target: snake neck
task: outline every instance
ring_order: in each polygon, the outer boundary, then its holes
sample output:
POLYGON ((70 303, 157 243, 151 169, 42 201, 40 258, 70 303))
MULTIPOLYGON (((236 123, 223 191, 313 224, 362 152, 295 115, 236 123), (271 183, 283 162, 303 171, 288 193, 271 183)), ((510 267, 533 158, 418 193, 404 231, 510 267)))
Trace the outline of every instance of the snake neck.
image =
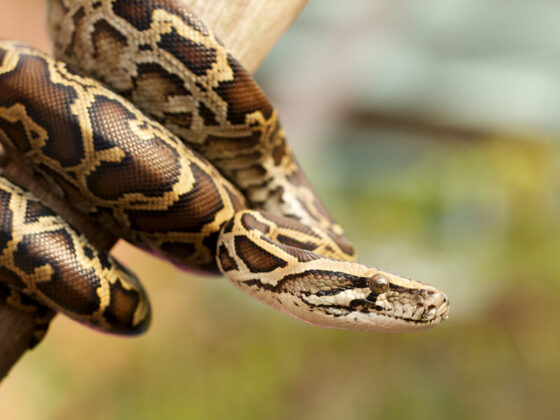
POLYGON ((358 330, 383 331, 403 331, 425 329, 436 325, 447 318, 449 307, 448 299, 444 294, 432 286, 360 264, 326 257, 329 252, 327 243, 319 232, 294 220, 285 220, 281 224, 278 216, 249 210, 240 212, 222 230, 218 243, 218 265, 228 278, 243 291, 272 306, 296 318, 317 326, 358 330))

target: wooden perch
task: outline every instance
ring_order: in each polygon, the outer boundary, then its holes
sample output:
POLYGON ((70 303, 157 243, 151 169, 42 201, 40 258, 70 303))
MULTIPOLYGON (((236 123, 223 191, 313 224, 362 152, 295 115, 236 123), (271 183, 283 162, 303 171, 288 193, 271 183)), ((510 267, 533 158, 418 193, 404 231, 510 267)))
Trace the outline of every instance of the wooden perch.
POLYGON ((11 306, 0 302, 0 380, 6 376, 10 369, 29 347, 33 337, 35 322, 33 315, 19 310, 11 306))
POLYGON ((308 0, 240 0, 236 1, 226 0, 181 0, 210 27, 221 41, 227 46, 229 50, 244 66, 250 73, 254 73, 277 41, 301 11, 308 0))
MULTIPOLYGON (((305 5, 308 0, 240 0, 233 2, 229 0, 181 0, 209 26, 251 74, 253 73, 278 39, 305 5)), ((32 339, 33 329, 35 324, 34 317, 29 314, 0 303, 0 381, 9 372, 12 367, 28 348, 32 339)))

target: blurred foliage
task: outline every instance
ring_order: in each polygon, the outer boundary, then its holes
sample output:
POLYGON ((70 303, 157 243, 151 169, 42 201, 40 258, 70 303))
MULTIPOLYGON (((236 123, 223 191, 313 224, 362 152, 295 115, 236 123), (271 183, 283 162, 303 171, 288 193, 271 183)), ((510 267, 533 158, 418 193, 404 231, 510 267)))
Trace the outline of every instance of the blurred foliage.
POLYGON ((70 419, 78 414, 85 419, 227 418, 394 419, 554 418, 558 407, 560 363, 557 353, 560 343, 556 321, 560 316, 559 278, 560 268, 554 254, 560 245, 559 224, 557 216, 558 167, 555 147, 545 142, 487 138, 473 143, 446 141, 398 141, 378 135, 376 141, 366 141, 366 133, 360 133, 341 144, 336 144, 313 161, 332 165, 331 178, 317 182, 330 206, 358 244, 364 261, 385 263, 395 270, 438 285, 448 292, 453 305, 450 320, 434 330, 412 334, 369 334, 319 329, 299 323, 246 297, 222 280, 190 277, 134 249, 121 246, 117 254, 140 274, 151 293, 155 316, 154 324, 146 336, 128 340, 94 333, 59 317, 44 344, 25 357, 7 381, 0 399, 0 408, 12 399, 17 401, 1 418, 70 419))
MULTIPOLYGON (((321 196, 357 246, 361 261, 434 284, 446 291, 451 299, 450 319, 433 330, 411 334, 371 334, 320 329, 300 323, 245 296, 223 279, 202 278, 181 272, 123 243, 114 253, 140 276, 150 293, 155 319, 147 335, 128 340, 93 332, 58 316, 43 344, 25 356, 0 388, 0 419, 174 419, 254 418, 357 419, 554 419, 560 406, 560 335, 556 323, 560 316, 560 164, 557 138, 544 129, 509 130, 502 114, 500 126, 474 125, 480 132, 475 136, 429 135, 395 125, 389 128, 354 121, 347 115, 357 106, 365 114, 379 113, 379 102, 346 97, 343 84, 334 83, 329 74, 341 79, 336 66, 330 71, 331 44, 343 34, 360 33, 356 20, 366 28, 376 27, 365 1, 356 13, 346 9, 343 17, 314 2, 259 75, 279 107, 299 158, 321 196), (335 27, 334 34, 324 33, 339 15, 350 21, 335 27), (305 34, 311 41, 295 45, 292 33, 305 34), (286 77, 286 62, 296 69, 286 77)), ((445 12, 459 16, 467 3, 456 0, 436 17, 422 19, 419 28, 445 27, 445 12)), ((457 56, 458 48, 448 37, 435 38, 432 32, 425 39, 433 38, 457 56)), ((409 7, 397 2, 406 16, 426 16, 426 8, 409 7)), ((434 125, 449 123, 416 106, 422 116, 432 115, 434 125)), ((521 19, 520 10, 542 2, 515 2, 521 19)), ((428 109, 434 87, 428 87, 424 100, 428 109)), ((453 91, 438 91, 438 98, 457 96, 453 91)), ((491 36, 489 18, 484 21, 485 37, 491 36)), ((363 56, 365 41, 355 40, 347 45, 359 45, 363 56)), ((500 26, 501 42, 505 43, 507 27, 500 26)), ((477 12, 485 12, 483 1, 477 1, 477 12)), ((469 25, 475 24, 474 12, 469 14, 469 25)), ((502 98, 506 115, 509 98, 502 98)), ((385 1, 374 4, 390 9, 385 1)), ((510 114, 511 128, 518 125, 510 114)), ((419 51, 426 43, 417 41, 419 51)))

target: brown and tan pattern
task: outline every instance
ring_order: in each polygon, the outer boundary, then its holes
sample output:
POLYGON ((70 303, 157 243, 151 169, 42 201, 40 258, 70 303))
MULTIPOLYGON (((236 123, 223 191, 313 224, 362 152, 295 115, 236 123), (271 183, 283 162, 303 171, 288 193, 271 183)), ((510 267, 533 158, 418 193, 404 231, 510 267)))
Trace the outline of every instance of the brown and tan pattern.
POLYGON ((50 31, 58 57, 83 73, 96 77, 132 101, 143 111, 154 117, 186 143, 202 154, 242 191, 254 209, 264 209, 295 218, 305 223, 316 225, 336 238, 340 245, 337 251, 341 259, 355 259, 354 250, 315 193, 291 153, 276 113, 259 87, 238 62, 200 21, 177 2, 169 0, 138 1, 122 0, 52 0, 50 10, 50 31))
POLYGON ((181 143, 175 136, 120 97, 93 80, 82 77, 68 70, 64 64, 34 50, 7 41, 0 43, 0 85, 3 93, 0 98, 0 138, 4 145, 61 187, 67 200, 86 201, 92 205, 88 210, 89 215, 111 225, 126 239, 158 252, 180 265, 216 271, 214 255, 217 236, 225 220, 229 220, 236 211, 245 207, 243 196, 206 161, 181 143))
MULTIPOLYGON (((29 166, 43 185, 49 185, 59 198, 106 230, 166 258, 179 266, 213 272, 220 270, 228 279, 250 295, 307 322, 328 327, 373 330, 408 330, 433 326, 447 317, 448 299, 433 287, 356 263, 353 247, 317 197, 291 153, 274 109, 249 75, 194 15, 172 0, 50 0, 50 25, 57 55, 69 65, 15 42, 0 41, 0 141, 21 165, 29 166), (76 72, 92 75, 119 93, 108 90, 96 80, 81 76, 76 72)), ((129 273, 97 251, 53 212, 35 217, 32 224, 39 242, 17 239, 0 260, 0 266, 16 276, 0 274, 0 280, 37 300, 40 304, 97 327, 125 333, 137 331, 147 323, 148 304, 139 285, 129 273), (43 278, 29 277, 30 267, 44 267, 43 278), (69 297, 77 290, 81 291, 76 299, 69 297), (23 253, 14 255, 14 245, 23 253)), ((9 205, 17 197, 30 208, 41 204, 7 182, 6 215, 24 222, 5 225, 5 237, 26 237, 29 221, 9 205)))
POLYGON ((143 332, 149 323, 150 311, 147 296, 135 277, 110 256, 98 252, 84 236, 79 234, 57 215, 43 205, 36 198, 0 176, 0 277, 3 282, 0 286, 0 295, 3 300, 25 311, 37 311, 36 341, 41 339, 55 310, 89 326, 114 333, 127 334, 143 332))
POLYGON ((314 233, 305 225, 293 220, 287 219, 265 212, 246 210, 236 214, 227 228, 222 230, 219 243, 218 264, 228 279, 245 292, 270 305, 308 323, 339 328, 363 330, 405 330, 420 329, 435 325, 447 317, 448 301, 444 294, 431 286, 357 263, 328 257, 323 249, 328 242, 324 234, 314 233))

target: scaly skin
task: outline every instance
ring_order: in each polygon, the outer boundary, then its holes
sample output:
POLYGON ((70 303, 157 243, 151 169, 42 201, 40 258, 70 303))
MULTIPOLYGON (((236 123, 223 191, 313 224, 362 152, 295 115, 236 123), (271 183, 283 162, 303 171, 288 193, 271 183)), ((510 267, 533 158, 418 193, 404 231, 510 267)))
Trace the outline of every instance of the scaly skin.
MULTIPOLYGON (((57 54, 79 71, 92 74, 135 102, 142 110, 159 119, 170 131, 147 117, 132 104, 95 81, 68 70, 65 65, 31 49, 9 42, 0 42, 0 141, 49 184, 58 186, 60 197, 104 227, 185 267, 221 272, 243 291, 272 306, 306 322, 326 327, 365 330, 402 331, 432 327, 446 318, 449 306, 446 296, 433 287, 356 263, 353 247, 317 197, 291 153, 275 112, 254 81, 196 17, 172 0, 133 1, 129 0, 50 0, 50 21, 57 54)), ((103 307, 88 300, 74 305, 34 296, 43 304, 74 316, 85 313, 85 322, 101 324, 96 316, 103 307)), ((54 245, 48 245, 43 258, 55 266, 60 256, 54 245)), ((77 253, 80 264, 86 256, 77 253)))

